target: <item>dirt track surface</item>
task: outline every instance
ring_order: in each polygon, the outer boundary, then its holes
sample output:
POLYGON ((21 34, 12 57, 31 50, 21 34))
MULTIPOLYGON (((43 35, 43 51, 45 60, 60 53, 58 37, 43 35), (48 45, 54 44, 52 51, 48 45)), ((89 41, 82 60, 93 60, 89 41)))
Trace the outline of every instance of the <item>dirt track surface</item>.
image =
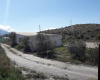
POLYGON ((98 47, 98 43, 94 42, 86 42, 87 49, 88 48, 93 48, 98 47))
POLYGON ((5 51, 8 57, 13 61, 15 61, 18 66, 24 67, 37 71, 41 72, 47 75, 51 75, 60 76, 66 77, 66 75, 69 79, 70 80, 87 80, 89 78, 97 78, 98 74, 98 68, 96 67, 92 67, 80 65, 74 65, 69 63, 65 63, 53 60, 50 60, 41 58, 31 55, 27 54, 23 54, 23 52, 21 52, 13 48, 12 48, 9 46, 5 44, 1 44, 2 48, 4 48, 5 51), (7 47, 9 47, 12 51, 13 49, 14 53, 11 52, 7 47))

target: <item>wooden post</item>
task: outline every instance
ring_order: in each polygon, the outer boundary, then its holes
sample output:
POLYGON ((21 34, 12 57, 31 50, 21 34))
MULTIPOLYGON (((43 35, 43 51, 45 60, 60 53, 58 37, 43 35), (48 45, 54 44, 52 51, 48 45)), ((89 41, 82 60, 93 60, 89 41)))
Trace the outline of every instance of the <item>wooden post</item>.
POLYGON ((98 67, 98 80, 100 80, 100 43, 99 45, 99 56, 98 67))

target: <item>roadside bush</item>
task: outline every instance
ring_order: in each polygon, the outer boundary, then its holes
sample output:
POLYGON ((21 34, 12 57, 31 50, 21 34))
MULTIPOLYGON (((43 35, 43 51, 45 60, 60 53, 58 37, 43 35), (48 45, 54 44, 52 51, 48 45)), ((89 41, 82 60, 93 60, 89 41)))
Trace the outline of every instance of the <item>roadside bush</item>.
POLYGON ((88 64, 97 65, 98 65, 98 59, 99 61, 98 57, 99 53, 98 50, 99 52, 98 48, 88 48, 86 52, 87 60, 88 64))
POLYGON ((11 47, 13 47, 17 45, 17 43, 15 42, 11 42, 11 47))
POLYGON ((37 73, 33 75, 33 78, 36 79, 46 79, 47 77, 42 73, 37 73))
POLYGON ((27 52, 31 52, 31 49, 29 45, 29 37, 27 36, 25 36, 22 41, 24 46, 24 52, 26 53, 27 52))
POLYGON ((95 37, 97 38, 95 39, 100 40, 100 34, 95 37))
POLYGON ((16 40, 16 33, 15 32, 11 32, 9 35, 11 42, 11 47, 15 47, 13 46, 17 45, 16 40))
POLYGON ((18 49, 22 49, 24 47, 23 44, 19 44, 15 47, 18 49))
POLYGON ((0 74, 0 80, 3 80, 2 76, 0 74))
POLYGON ((51 58, 49 59, 56 57, 54 56, 55 52, 50 50, 48 51, 47 52, 47 58, 51 58))
POLYGON ((22 75, 21 71, 15 68, 13 68, 15 67, 10 64, 11 63, 10 60, 6 55, 4 50, 0 47, 0 80, 25 80, 23 76, 22 75))
POLYGON ((73 55, 72 58, 73 58, 80 61, 85 62, 86 58, 85 54, 86 52, 86 44, 82 41, 72 41, 74 42, 69 42, 68 47, 69 52, 73 55))

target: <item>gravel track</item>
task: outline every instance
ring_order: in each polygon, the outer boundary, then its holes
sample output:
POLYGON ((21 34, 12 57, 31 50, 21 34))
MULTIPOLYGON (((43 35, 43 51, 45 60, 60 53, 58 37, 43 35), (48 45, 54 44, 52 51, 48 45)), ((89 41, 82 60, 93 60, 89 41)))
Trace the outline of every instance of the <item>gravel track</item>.
POLYGON ((89 78, 97 78, 98 74, 96 73, 98 73, 98 69, 97 67, 93 67, 80 65, 76 65, 68 63, 66 63, 58 61, 45 59, 31 55, 27 54, 24 54, 24 53, 17 50, 13 48, 12 48, 9 46, 5 44, 2 44, 1 42, 1 47, 4 48, 5 51, 7 55, 11 60, 16 62, 17 65, 23 67, 34 70, 40 72, 41 72, 47 75, 53 75, 63 77, 67 77, 71 80, 87 80, 89 78), (10 51, 11 50, 15 51, 14 52, 14 53, 10 51), (6 48, 8 47, 11 49, 6 48))

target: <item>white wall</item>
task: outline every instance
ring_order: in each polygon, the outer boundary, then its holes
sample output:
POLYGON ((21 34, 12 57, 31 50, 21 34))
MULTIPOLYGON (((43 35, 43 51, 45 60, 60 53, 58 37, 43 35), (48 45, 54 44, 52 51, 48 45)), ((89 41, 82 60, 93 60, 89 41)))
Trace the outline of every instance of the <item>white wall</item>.
POLYGON ((50 40, 55 43, 57 47, 62 45, 61 38, 61 36, 49 36, 50 40))
MULTIPOLYGON (((62 40, 61 42, 62 37, 59 35, 48 35, 50 39, 57 47, 62 45, 62 40)), ((34 47, 35 49, 35 42, 36 42, 35 38, 36 34, 35 36, 29 36, 29 44, 31 48, 31 51, 34 47)), ((19 42, 19 38, 24 38, 26 36, 24 35, 16 34, 16 41, 19 45, 21 42, 19 42)))
POLYGON ((24 35, 16 34, 16 41, 19 45, 20 44, 19 39, 20 38, 24 38, 25 36, 24 35))

